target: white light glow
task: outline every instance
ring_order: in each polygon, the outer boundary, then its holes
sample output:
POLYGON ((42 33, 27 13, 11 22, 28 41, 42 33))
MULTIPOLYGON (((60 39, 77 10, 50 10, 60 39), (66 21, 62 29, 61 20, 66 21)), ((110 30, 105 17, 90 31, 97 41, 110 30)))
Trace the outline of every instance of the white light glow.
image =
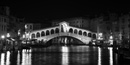
POLYGON ((11 34, 7 33, 7 37, 10 37, 10 35, 11 34))
POLYGON ((24 38, 25 38, 25 35, 21 36, 24 38))
POLYGON ((98 65, 101 65, 101 49, 102 48, 98 47, 98 65))
POLYGON ((63 50, 62 55, 62 65, 68 65, 69 63, 69 59, 68 48, 66 47, 62 47, 62 52, 63 50))
POLYGON ((61 51, 64 52, 69 52, 68 47, 64 46, 63 46, 61 51))
POLYGON ((11 52, 7 51, 6 61, 6 65, 10 65, 10 53, 11 52))
POLYGON ((110 36, 110 39, 113 39, 113 36, 110 36))
POLYGON ((5 53, 2 53, 1 56, 1 64, 0 65, 5 65, 5 59, 4 61, 5 57, 5 53))
POLYGON ((3 39, 6 37, 3 35, 0 37, 3 39))
POLYGON ((29 50, 23 50, 22 53, 23 57, 22 58, 22 65, 32 65, 31 62, 31 53, 28 53, 29 50))
POLYGON ((113 53, 112 48, 107 48, 109 49, 109 53, 110 57, 109 56, 110 61, 110 65, 113 65, 113 53))

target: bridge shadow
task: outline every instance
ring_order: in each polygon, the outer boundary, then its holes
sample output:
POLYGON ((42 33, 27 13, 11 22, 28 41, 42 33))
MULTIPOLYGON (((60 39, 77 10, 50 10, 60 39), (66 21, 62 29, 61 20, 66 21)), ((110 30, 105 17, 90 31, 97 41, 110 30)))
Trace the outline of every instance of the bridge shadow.
POLYGON ((79 45, 87 45, 78 39, 70 36, 58 36, 60 37, 56 37, 52 39, 47 42, 46 43, 47 46, 71 46, 74 45, 72 46, 79 45))
POLYGON ((45 43, 45 42, 36 43, 35 45, 31 45, 31 47, 35 47, 39 48, 44 47, 57 46, 74 46, 83 45, 87 45, 78 39, 70 36, 58 36, 60 37, 56 37, 50 40, 45 43))

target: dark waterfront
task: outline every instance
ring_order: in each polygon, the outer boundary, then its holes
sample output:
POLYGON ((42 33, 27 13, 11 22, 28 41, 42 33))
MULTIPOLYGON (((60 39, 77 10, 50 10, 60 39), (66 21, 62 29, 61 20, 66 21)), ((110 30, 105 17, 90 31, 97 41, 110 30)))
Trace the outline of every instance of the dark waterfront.
POLYGON ((24 49, 20 51, 21 50, 17 51, 12 51, 0 52, 0 65, 124 65, 122 64, 127 65, 125 62, 121 64, 122 63, 119 63, 118 59, 118 55, 115 53, 113 53, 113 48, 111 47, 102 47, 86 46, 49 46, 51 47, 38 48, 24 49))

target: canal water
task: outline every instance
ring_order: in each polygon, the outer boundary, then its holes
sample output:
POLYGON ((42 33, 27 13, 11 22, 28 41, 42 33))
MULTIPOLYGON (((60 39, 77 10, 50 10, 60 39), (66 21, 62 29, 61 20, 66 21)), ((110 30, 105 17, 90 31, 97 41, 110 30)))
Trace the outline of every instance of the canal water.
MULTIPOLYGON (((120 63, 119 63, 118 59, 118 55, 117 54, 113 52, 113 48, 109 47, 103 47, 87 46, 52 46, 48 47, 38 48, 25 49, 17 51, 12 51, 0 52, 0 65, 124 65, 120 63)), ((126 63, 125 65, 127 65, 126 63)))

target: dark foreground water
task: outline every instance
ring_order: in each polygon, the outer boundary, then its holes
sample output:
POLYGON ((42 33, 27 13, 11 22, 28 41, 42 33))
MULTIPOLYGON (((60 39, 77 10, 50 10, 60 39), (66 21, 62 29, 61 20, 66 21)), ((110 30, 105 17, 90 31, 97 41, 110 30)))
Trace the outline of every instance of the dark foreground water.
POLYGON ((41 48, 37 48, 27 49, 29 50, 24 49, 20 51, 14 51, 0 52, 0 65, 123 65, 119 63, 118 59, 117 54, 113 53, 113 49, 109 47, 97 47, 81 46, 52 46, 50 47, 41 48))

